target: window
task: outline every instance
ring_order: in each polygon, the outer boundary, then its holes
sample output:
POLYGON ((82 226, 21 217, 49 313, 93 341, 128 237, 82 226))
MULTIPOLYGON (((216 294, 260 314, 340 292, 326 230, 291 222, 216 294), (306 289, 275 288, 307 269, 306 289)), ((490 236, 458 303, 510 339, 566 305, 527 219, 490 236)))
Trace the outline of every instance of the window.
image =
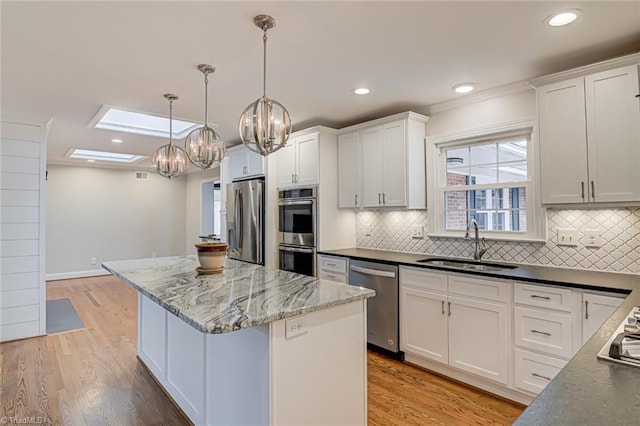
POLYGON ((472 219, 476 220, 485 237, 501 239, 539 240, 543 238, 541 224, 537 222, 545 217, 540 208, 534 208, 537 204, 535 197, 533 153, 532 145, 533 127, 527 127, 504 132, 476 136, 472 138, 458 139, 451 137, 440 143, 432 141, 433 146, 430 152, 435 152, 431 164, 437 172, 436 187, 429 188, 431 201, 430 219, 435 226, 431 227, 431 234, 438 236, 462 236, 472 219))

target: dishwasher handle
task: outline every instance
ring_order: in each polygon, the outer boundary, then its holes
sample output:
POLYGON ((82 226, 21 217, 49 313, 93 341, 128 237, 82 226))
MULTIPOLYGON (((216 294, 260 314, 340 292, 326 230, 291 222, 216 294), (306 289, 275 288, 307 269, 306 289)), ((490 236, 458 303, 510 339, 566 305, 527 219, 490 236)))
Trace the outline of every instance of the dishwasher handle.
POLYGON ((361 273, 369 275, 379 276, 384 277, 393 278, 397 277, 395 272, 378 270, 375 269, 365 268, 351 265, 350 268, 352 271, 361 273))

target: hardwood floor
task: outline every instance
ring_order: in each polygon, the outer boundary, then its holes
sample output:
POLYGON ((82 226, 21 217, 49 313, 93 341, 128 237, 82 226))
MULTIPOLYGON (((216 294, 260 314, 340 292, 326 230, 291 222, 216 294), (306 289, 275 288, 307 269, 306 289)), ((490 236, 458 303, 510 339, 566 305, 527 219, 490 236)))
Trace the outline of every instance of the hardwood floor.
MULTIPOLYGON (((0 417, 44 417, 44 424, 67 425, 180 425, 188 424, 136 359, 137 319, 137 293, 112 276, 47 282, 47 299, 69 297, 85 326, 80 330, 0 344, 0 417)), ((370 352, 369 357, 369 425, 398 425, 509 424, 522 412, 523 407, 413 367, 370 352)))

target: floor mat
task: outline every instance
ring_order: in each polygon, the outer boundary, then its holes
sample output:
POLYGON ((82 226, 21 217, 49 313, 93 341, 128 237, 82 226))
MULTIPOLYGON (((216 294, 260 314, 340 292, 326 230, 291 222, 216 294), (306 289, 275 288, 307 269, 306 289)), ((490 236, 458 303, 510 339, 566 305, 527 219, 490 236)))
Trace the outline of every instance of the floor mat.
POLYGON ((48 334, 68 331, 83 328, 84 326, 71 302, 69 298, 63 298, 61 299, 47 300, 46 305, 46 326, 48 334))

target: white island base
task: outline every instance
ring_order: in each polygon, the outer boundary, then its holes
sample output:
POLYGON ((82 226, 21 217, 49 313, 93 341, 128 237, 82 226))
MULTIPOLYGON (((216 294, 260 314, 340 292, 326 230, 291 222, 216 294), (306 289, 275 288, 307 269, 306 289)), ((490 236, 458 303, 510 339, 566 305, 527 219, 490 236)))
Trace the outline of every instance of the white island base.
POLYGON ((208 334, 200 332, 145 296, 139 293, 138 352, 139 358, 189 419, 197 425, 367 425, 366 299, 223 334, 208 334), (294 335, 299 324, 302 334, 294 335))

